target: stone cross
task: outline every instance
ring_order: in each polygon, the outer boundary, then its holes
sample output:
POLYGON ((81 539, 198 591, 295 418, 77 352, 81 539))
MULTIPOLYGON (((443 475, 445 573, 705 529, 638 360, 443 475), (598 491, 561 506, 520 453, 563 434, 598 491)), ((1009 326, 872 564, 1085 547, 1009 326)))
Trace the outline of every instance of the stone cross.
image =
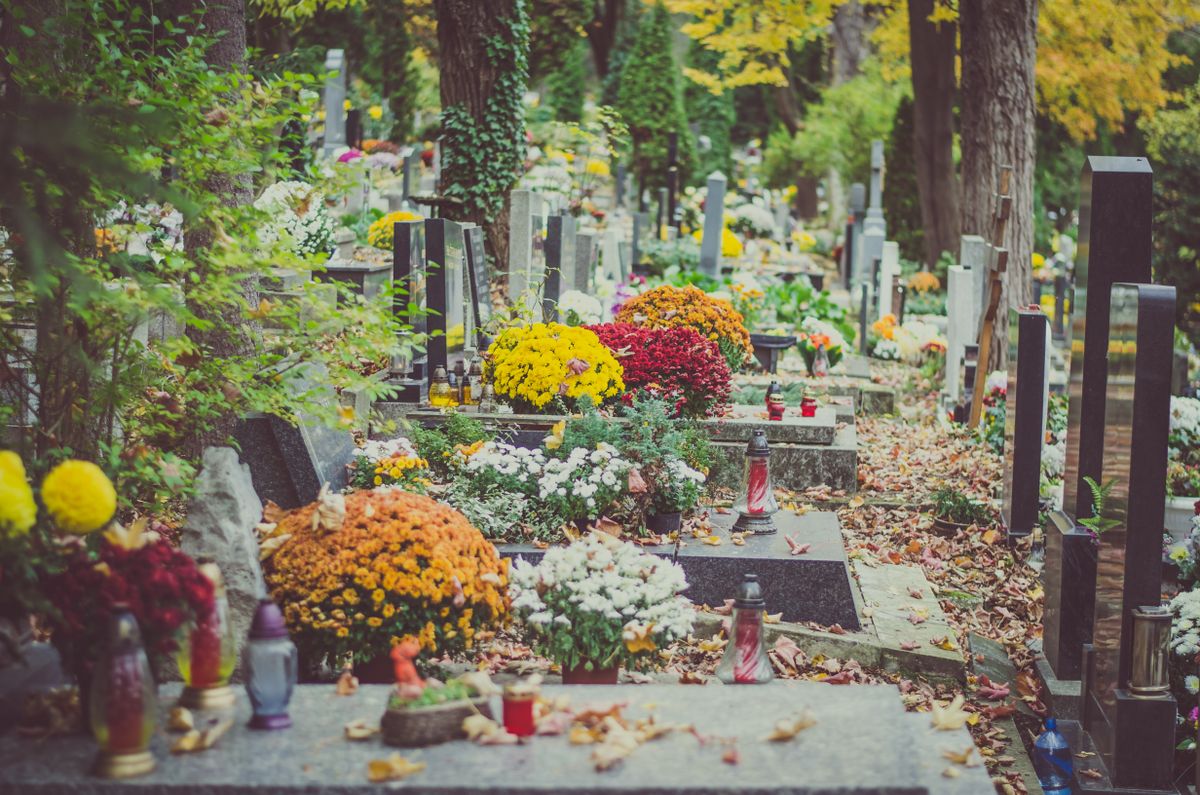
POLYGON ((336 150, 346 145, 346 136, 344 103, 346 98, 346 66, 344 49, 331 49, 327 51, 324 69, 328 75, 325 82, 324 97, 325 114, 324 153, 326 158, 330 158, 336 150))
POLYGON ((1041 458, 1046 426, 1049 390, 1049 359, 1050 349, 1047 316, 1039 310, 1010 309, 1008 323, 1009 340, 1007 398, 1004 438, 1004 480, 1002 517, 1010 537, 1022 537, 1030 534, 1038 521, 1041 458))
POLYGON ((721 246, 724 223, 724 200, 728 178, 718 171, 708 176, 704 213, 704 220, 699 271, 715 279, 720 277, 721 246))
POLYGON ((1100 536, 1092 646, 1085 652, 1083 722, 1116 788, 1165 791, 1171 786, 1175 736, 1176 701, 1168 690, 1160 695, 1134 694, 1130 688, 1135 665, 1134 609, 1161 606, 1162 546, 1170 407, 1169 387, 1174 336, 1175 289, 1167 286, 1119 283, 1112 285, 1109 320, 1106 326, 1105 410, 1102 427, 1102 475, 1113 485, 1105 504, 1104 518, 1113 524, 1100 536))
POLYGON ((1071 309, 1073 350, 1070 357, 1069 407, 1063 510, 1077 519, 1090 516, 1091 496, 1083 479, 1086 475, 1102 483, 1103 469, 1105 399, 1110 289, 1115 282, 1151 282, 1153 176, 1149 162, 1145 158, 1089 156, 1082 173, 1079 238, 1075 269, 1074 303, 1071 309))
POLYGON ((871 146, 870 203, 868 207, 868 217, 872 217, 872 211, 878 211, 878 218, 882 221, 882 194, 884 174, 884 144, 882 140, 873 140, 871 146))

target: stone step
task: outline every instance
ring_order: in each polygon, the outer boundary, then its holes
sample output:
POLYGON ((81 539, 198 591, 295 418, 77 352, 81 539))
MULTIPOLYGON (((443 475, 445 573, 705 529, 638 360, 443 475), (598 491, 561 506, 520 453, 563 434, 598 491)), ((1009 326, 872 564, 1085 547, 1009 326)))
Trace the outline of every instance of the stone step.
MULTIPOLYGON (((993 791, 984 768, 955 766, 942 754, 963 751, 973 745, 968 730, 935 731, 927 714, 898 712, 899 693, 887 685, 834 687, 814 682, 778 681, 765 686, 545 686, 547 696, 566 696, 573 705, 625 703, 624 716, 636 719, 651 713, 663 724, 690 724, 705 743, 689 732, 673 732, 640 747, 608 771, 596 772, 590 760, 592 747, 569 744, 565 737, 538 737, 517 746, 483 746, 457 741, 426 748, 401 750, 403 757, 427 766, 398 787, 431 795, 466 795, 502 791, 509 794, 658 792, 664 795, 761 794, 813 795, 836 792, 846 795, 979 795, 993 791), (775 723, 810 709, 817 723, 789 742, 765 742, 775 723), (721 760, 728 743, 735 743, 741 763, 732 765, 721 760), (958 771, 956 778, 942 775, 950 766, 958 771)), ((361 719, 374 723, 383 710, 390 687, 364 686, 352 697, 336 697, 331 686, 298 686, 290 707, 295 726, 282 732, 248 730, 249 704, 240 693, 234 725, 212 750, 171 757, 161 727, 151 745, 159 767, 146 777, 125 782, 100 781, 87 775, 96 753, 95 743, 83 734, 37 742, 8 735, 0 738, 0 791, 25 794, 203 792, 209 795, 265 795, 269 793, 368 793, 381 789, 367 780, 367 762, 393 753, 377 737, 363 743, 342 740, 344 724, 361 719)), ((179 692, 177 684, 159 689, 163 714, 179 692)))

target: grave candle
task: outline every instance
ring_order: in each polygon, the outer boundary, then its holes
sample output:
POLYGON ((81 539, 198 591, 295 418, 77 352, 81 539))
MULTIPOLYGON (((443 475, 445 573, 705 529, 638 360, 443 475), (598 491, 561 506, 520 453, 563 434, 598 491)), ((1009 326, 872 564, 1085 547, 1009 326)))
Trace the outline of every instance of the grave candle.
POLYGON ((91 729, 100 747, 100 753, 95 766, 95 774, 105 778, 126 778, 150 773, 156 765, 148 749, 149 741, 154 732, 157 709, 156 689, 141 639, 137 622, 127 604, 116 604, 109 625, 107 650, 95 667, 90 698, 91 729))
POLYGON ((738 531, 748 531, 756 533, 774 533, 776 529, 772 517, 778 510, 778 504, 774 496, 769 467, 770 451, 764 430, 755 429, 746 449, 743 484, 738 498, 733 507, 739 516, 733 528, 738 531))
POLYGON ((767 408, 770 421, 782 421, 786 407, 782 394, 776 394, 768 397, 767 408))
POLYGON ((813 371, 813 375, 819 377, 827 376, 829 371, 829 360, 824 344, 818 344, 814 356, 813 371))
POLYGON ((536 729, 534 714, 537 692, 536 687, 526 684, 507 685, 504 689, 502 699, 504 728, 510 733, 518 737, 532 736, 536 729))
POLYGON ((810 394, 805 394, 801 403, 801 417, 815 417, 815 413, 818 406, 816 399, 810 394))
POLYGON ((177 661, 186 686, 180 698, 180 703, 188 707, 208 709, 232 706, 235 696, 228 686, 229 678, 236 663, 236 644, 229 615, 228 601, 220 569, 212 562, 199 565, 199 571, 214 584, 214 597, 211 609, 197 617, 189 628, 185 630, 179 646, 177 661))
POLYGON ((766 650, 763 629, 763 615, 766 605, 757 576, 753 574, 746 574, 739 588, 733 611, 731 638, 716 672, 719 679, 726 684, 756 684, 767 683, 773 679, 773 670, 766 650))

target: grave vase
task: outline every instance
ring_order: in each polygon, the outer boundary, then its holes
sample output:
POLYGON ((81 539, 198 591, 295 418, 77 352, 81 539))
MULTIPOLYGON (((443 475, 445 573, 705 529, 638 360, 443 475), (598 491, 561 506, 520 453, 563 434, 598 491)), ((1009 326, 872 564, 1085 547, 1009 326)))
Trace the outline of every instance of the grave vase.
POLYGON ((660 535, 667 535, 676 532, 680 529, 682 521, 682 513, 678 511, 670 512, 653 513, 646 516, 646 524, 648 530, 660 535))
POLYGON ((586 668, 588 661, 584 660, 578 665, 572 668, 563 667, 562 674, 563 684, 597 685, 613 685, 617 684, 620 667, 617 663, 607 667, 594 666, 590 671, 586 668))

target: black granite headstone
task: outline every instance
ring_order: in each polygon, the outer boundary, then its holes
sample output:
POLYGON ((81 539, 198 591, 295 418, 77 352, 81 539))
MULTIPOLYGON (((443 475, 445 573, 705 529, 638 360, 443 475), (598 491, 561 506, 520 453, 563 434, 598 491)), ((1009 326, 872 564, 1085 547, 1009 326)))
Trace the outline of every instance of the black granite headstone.
POLYGON ((447 308, 449 297, 448 270, 446 266, 449 253, 447 245, 448 226, 453 223, 444 219, 425 219, 426 248, 425 252, 426 272, 426 307, 428 314, 426 321, 429 337, 427 342, 428 378, 430 384, 438 367, 448 368, 447 321, 447 308))
POLYGON ((346 138, 346 142, 349 147, 361 150, 363 138, 362 121, 362 110, 357 108, 352 108, 346 112, 345 122, 346 138))
POLYGON ((575 240, 575 262, 573 283, 569 288, 582 292, 588 293, 591 289, 593 271, 595 267, 597 252, 595 234, 588 232, 577 232, 575 240))
MULTIPOLYGON (((427 275, 425 260, 424 221, 402 221, 394 224, 393 252, 394 314, 402 327, 408 326, 413 334, 424 335, 427 330, 427 320, 424 313, 427 275)), ((427 374, 427 357, 423 352, 410 363, 401 363, 403 372, 397 374, 407 376, 417 381, 424 381, 427 374)), ((401 329, 402 338, 411 332, 401 329)))
POLYGON ((1101 480, 1104 439, 1106 348, 1108 341, 1110 287, 1117 282, 1150 282, 1153 183, 1150 163, 1144 158, 1090 156, 1082 171, 1079 240, 1076 256, 1074 304, 1071 309, 1073 327, 1063 507, 1066 512, 1078 518, 1090 516, 1091 497, 1083 477, 1101 480))
POLYGON ((470 297, 476 333, 476 344, 479 350, 485 350, 491 342, 486 333, 486 326, 491 321, 493 310, 491 297, 489 273, 484 242, 484 230, 480 227, 471 227, 464 231, 470 292, 470 297))
POLYGON ((667 177, 667 208, 666 223, 678 230, 680 222, 680 217, 677 211, 678 183, 679 175, 677 166, 673 164, 668 168, 667 177))
POLYGON ((1097 546, 1093 534, 1073 523, 1062 511, 1054 511, 1045 529, 1045 559, 1043 571, 1044 600, 1043 623, 1043 651, 1055 677, 1061 680, 1079 680, 1081 676, 1084 644, 1090 642, 1092 634, 1097 558, 1097 546))
POLYGON ((1100 536, 1093 641, 1085 656, 1083 724, 1099 752, 1115 786, 1168 789, 1172 778, 1176 705, 1171 694, 1155 697, 1136 697, 1128 690, 1133 666, 1132 612, 1139 607, 1161 605, 1162 545, 1170 406, 1169 385, 1174 328, 1175 288, 1144 284, 1113 284, 1108 325, 1105 412, 1101 438, 1104 475, 1113 486, 1105 502, 1104 517, 1114 524, 1100 536))
POLYGON ((1010 537, 1021 537, 1030 534, 1038 522, 1041 453, 1046 429, 1049 365, 1048 319, 1040 310, 1010 310, 1008 322, 1009 338, 1007 400, 1004 440, 1004 481, 1002 517, 1010 537))
POLYGON ((844 289, 849 290, 853 258, 855 254, 855 227, 852 215, 845 227, 844 240, 841 260, 840 262, 841 278, 844 289))
POLYGON ((1065 275, 1060 274, 1055 276, 1054 285, 1054 292, 1055 298, 1053 319, 1053 338, 1057 341, 1063 341, 1066 336, 1066 323, 1067 313, 1066 309, 1068 296, 1067 279, 1065 275))
MULTIPOLYGON (((568 271, 573 270, 574 263, 575 219, 566 213, 552 216, 548 220, 546 247, 546 272, 542 300, 542 313, 546 322, 560 322, 558 306, 560 297, 565 290, 570 289, 570 285, 564 286, 564 270, 568 271)), ((568 280, 573 282, 573 273, 568 280)))

